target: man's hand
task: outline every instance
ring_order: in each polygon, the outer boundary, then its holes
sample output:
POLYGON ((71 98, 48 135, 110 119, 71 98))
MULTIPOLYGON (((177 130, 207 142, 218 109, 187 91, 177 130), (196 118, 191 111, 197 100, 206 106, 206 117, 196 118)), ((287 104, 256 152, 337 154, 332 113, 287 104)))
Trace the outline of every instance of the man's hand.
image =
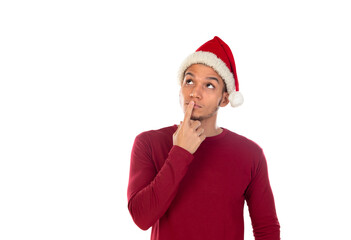
POLYGON ((196 151, 200 145, 204 140, 207 137, 203 134, 204 130, 204 129, 200 127, 202 122, 198 121, 194 121, 190 119, 193 110, 194 104, 192 100, 188 105, 184 116, 184 120, 179 126, 177 130, 173 135, 173 145, 176 145, 183 148, 188 151, 192 154, 196 152, 196 151))

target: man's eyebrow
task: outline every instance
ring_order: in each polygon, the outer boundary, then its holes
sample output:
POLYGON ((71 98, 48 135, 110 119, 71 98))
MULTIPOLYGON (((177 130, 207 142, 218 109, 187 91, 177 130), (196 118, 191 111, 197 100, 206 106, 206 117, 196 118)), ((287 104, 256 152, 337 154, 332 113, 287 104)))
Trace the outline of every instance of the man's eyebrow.
POLYGON ((219 80, 217 78, 213 77, 207 77, 207 79, 214 80, 218 82, 219 84, 219 80))
MULTIPOLYGON (((219 84, 219 80, 215 77, 208 77, 205 79, 213 80, 217 81, 219 84)), ((189 75, 193 77, 195 76, 190 72, 186 72, 184 76, 189 75)))
POLYGON ((189 75, 193 77, 195 76, 191 73, 189 72, 187 72, 187 74, 186 72, 184 76, 189 75))

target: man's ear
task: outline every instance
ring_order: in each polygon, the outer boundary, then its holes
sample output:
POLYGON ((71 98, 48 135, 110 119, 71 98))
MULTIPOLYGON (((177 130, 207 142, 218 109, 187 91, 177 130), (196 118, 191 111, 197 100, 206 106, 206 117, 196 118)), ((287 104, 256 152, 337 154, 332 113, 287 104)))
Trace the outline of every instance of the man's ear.
POLYGON ((219 106, 221 107, 225 107, 229 102, 229 96, 228 92, 224 91, 226 92, 223 92, 222 99, 219 106))

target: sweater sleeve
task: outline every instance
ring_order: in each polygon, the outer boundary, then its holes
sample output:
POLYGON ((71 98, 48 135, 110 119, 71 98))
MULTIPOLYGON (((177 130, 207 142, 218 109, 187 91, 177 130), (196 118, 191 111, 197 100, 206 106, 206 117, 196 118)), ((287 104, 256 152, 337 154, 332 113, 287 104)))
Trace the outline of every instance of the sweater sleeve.
POLYGON ((261 150, 261 153, 252 175, 253 175, 252 179, 246 191, 245 196, 247 203, 251 219, 255 240, 280 240, 280 225, 276 213, 274 199, 269 180, 268 172, 267 167, 267 163, 264 155, 261 150))
POLYGON ((176 194, 179 184, 186 173, 189 165, 193 158, 192 154, 182 148, 174 145, 169 152, 168 156, 160 170, 157 173, 152 157, 153 155, 147 138, 143 135, 139 135, 135 139, 131 155, 130 171, 128 189, 128 209, 133 219, 137 226, 144 230, 146 230, 152 226, 158 219, 162 217, 169 207, 176 194))

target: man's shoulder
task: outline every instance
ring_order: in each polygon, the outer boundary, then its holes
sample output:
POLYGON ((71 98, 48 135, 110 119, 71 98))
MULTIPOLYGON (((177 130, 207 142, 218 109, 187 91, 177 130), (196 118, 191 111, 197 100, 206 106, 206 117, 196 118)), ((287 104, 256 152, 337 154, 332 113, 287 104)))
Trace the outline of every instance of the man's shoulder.
POLYGON ((254 141, 249 138, 235 132, 229 131, 231 130, 226 129, 227 133, 227 137, 228 141, 233 143, 234 144, 238 147, 249 151, 257 151, 261 152, 262 150, 262 148, 254 141))
POLYGON ((168 138, 173 135, 177 128, 177 125, 171 125, 173 126, 164 127, 159 129, 153 130, 148 130, 140 133, 137 137, 138 138, 142 139, 155 140, 164 138, 168 138))

